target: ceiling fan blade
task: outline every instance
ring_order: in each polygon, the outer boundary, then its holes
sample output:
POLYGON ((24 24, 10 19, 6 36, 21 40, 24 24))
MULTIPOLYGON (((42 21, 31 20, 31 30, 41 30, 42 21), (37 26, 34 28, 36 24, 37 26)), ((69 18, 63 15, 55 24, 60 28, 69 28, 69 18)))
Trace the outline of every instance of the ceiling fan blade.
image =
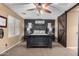
POLYGON ((44 6, 47 7, 52 4, 50 3, 45 3, 44 6))
POLYGON ((29 9, 26 11, 31 11, 36 9, 34 8, 33 9, 29 9))
POLYGON ((37 3, 32 3, 34 4, 37 9, 38 7, 37 3))
POLYGON ((53 13, 49 10, 45 9, 43 10, 48 13, 53 13))

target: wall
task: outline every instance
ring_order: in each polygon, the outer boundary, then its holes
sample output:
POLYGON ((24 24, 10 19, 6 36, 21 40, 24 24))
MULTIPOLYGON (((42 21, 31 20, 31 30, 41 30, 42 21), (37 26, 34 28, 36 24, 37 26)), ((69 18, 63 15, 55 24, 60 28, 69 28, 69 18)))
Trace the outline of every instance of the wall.
POLYGON ((67 13, 67 47, 73 49, 75 49, 73 50, 77 52, 78 44, 78 19, 79 11, 76 9, 79 8, 79 6, 76 7, 67 13))
POLYGON ((56 19, 55 22, 55 36, 57 42, 58 36, 58 19, 56 19))
MULTIPOLYGON (((8 28, 3 28, 4 30, 4 38, 2 39, 0 39, 0 53, 5 50, 9 48, 18 42, 19 42, 22 36, 21 34, 17 36, 9 38, 8 35, 8 28), (4 45, 8 44, 7 45, 7 46, 4 45)), ((23 31, 23 24, 24 26, 23 19, 24 18, 22 18, 9 8, 3 4, 0 4, 0 15, 5 16, 3 17, 8 17, 8 15, 10 15, 20 20, 21 21, 20 28, 20 33, 23 33, 24 29, 23 31)))
MULTIPOLYGON (((47 28, 48 23, 51 23, 53 28, 52 29, 55 27, 55 20, 51 20, 51 19, 25 19, 25 28, 28 27, 28 24, 30 22, 32 23, 32 27, 34 27, 32 29, 33 32, 34 30, 46 30, 47 31, 46 28, 47 28), (35 21, 37 20, 37 21, 45 21, 45 23, 44 24, 35 24, 35 21), (41 28, 40 27, 41 27, 41 28)), ((25 29, 26 31, 25 31, 26 33, 25 34, 27 35, 27 30, 25 29)), ((34 32, 32 34, 35 34, 34 32)), ((54 33, 54 31, 52 31, 54 33)), ((44 34, 43 32, 42 34, 44 34)), ((36 34, 37 34, 37 33, 36 34)), ((40 34, 40 33, 39 33, 40 34)))

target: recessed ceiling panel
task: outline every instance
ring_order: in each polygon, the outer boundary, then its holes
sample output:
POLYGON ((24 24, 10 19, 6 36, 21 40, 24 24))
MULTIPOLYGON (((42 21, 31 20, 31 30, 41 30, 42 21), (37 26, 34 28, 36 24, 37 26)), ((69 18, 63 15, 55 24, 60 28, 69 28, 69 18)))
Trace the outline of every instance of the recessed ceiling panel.
POLYGON ((69 9, 77 3, 51 3, 48 8, 53 12, 51 13, 47 13, 43 11, 42 14, 38 14, 38 11, 36 9, 34 10, 28 11, 26 10, 31 9, 36 8, 34 4, 30 3, 8 3, 4 4, 6 5, 18 14, 25 19, 39 19, 37 18, 42 19, 55 19, 60 15, 69 9))

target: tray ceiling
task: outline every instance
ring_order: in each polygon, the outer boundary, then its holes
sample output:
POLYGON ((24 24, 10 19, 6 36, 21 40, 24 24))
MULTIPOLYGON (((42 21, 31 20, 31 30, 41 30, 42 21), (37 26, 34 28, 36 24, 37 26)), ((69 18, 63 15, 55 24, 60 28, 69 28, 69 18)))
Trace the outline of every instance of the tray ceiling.
POLYGON ((49 5, 49 9, 53 12, 49 14, 50 13, 43 12, 43 14, 39 15, 37 14, 36 10, 30 11, 26 11, 31 8, 35 8, 35 6, 31 3, 7 3, 4 5, 6 5, 18 14, 25 19, 55 19, 63 13, 75 5, 77 3, 51 3, 53 4, 49 5), (51 7, 50 8, 50 6, 51 6, 51 7))

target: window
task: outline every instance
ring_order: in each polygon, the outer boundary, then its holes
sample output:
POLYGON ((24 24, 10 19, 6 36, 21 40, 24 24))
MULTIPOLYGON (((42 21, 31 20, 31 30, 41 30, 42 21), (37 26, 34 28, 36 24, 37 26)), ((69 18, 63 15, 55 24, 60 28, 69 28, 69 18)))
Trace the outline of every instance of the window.
POLYGON ((20 34, 20 21, 17 19, 11 16, 8 16, 8 36, 11 37, 15 36, 20 34))

